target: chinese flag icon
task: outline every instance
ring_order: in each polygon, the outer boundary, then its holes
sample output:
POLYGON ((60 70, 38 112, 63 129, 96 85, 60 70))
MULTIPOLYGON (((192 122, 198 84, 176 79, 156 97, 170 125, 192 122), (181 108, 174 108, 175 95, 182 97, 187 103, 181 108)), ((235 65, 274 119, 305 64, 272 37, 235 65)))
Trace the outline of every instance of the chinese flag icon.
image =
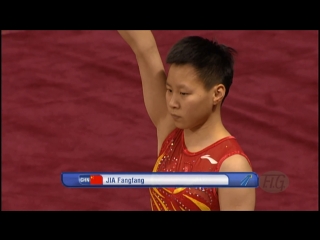
POLYGON ((99 175, 91 175, 90 178, 90 184, 102 185, 103 183, 103 177, 99 175))

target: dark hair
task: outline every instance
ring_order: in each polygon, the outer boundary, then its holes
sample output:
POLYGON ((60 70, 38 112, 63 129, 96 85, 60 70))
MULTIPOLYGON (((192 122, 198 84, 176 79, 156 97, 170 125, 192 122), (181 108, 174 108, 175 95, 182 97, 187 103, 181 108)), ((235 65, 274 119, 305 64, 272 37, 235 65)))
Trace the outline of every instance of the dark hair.
POLYGON ((212 41, 198 36, 190 36, 182 39, 173 46, 168 54, 166 61, 167 64, 175 64, 179 65, 190 64, 195 68, 201 80, 203 81, 205 89, 209 91, 214 86, 218 84, 223 84, 226 89, 224 100, 227 96, 233 80, 233 76, 234 72, 233 68, 234 64, 234 60, 233 55, 237 53, 233 48, 220 44, 216 41, 212 41))

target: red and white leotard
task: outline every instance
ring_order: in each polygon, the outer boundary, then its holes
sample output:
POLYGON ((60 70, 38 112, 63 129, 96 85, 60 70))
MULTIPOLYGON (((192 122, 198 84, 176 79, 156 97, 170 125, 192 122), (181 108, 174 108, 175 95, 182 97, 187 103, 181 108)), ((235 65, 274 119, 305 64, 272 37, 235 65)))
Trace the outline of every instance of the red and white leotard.
MULTIPOLYGON (((244 153, 235 138, 231 136, 222 139, 198 152, 192 153, 187 150, 184 141, 183 129, 176 129, 168 135, 163 144, 157 161, 152 172, 218 172, 223 161, 227 158, 233 155, 238 154, 242 155, 250 162, 248 158, 244 153)), ((216 188, 200 188, 150 188, 151 202, 152 211, 219 211, 220 209, 216 188)))

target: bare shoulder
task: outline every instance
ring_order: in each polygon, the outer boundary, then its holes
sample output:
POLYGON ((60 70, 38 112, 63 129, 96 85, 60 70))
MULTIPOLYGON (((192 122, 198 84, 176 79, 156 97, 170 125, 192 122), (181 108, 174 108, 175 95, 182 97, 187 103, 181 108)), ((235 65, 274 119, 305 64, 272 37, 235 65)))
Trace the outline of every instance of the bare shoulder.
POLYGON ((238 154, 234 155, 233 155, 224 160, 220 168, 220 172, 252 172, 252 169, 250 164, 247 159, 243 156, 238 154))
MULTIPOLYGON (((256 197, 256 193, 255 188, 219 188, 218 193, 220 208, 221 211, 253 211, 255 208, 256 197)), ((233 155, 226 159, 221 165, 220 172, 252 172, 252 168, 248 161, 244 156, 240 155, 233 155)))

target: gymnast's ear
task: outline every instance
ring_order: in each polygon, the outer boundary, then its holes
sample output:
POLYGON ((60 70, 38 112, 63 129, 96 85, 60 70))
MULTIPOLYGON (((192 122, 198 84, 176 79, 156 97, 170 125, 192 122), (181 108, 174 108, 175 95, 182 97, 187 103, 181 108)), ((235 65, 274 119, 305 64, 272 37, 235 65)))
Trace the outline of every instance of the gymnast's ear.
POLYGON ((222 102, 223 99, 225 95, 226 91, 226 89, 224 85, 223 84, 219 84, 215 86, 214 86, 212 90, 212 97, 213 105, 217 105, 222 102))

